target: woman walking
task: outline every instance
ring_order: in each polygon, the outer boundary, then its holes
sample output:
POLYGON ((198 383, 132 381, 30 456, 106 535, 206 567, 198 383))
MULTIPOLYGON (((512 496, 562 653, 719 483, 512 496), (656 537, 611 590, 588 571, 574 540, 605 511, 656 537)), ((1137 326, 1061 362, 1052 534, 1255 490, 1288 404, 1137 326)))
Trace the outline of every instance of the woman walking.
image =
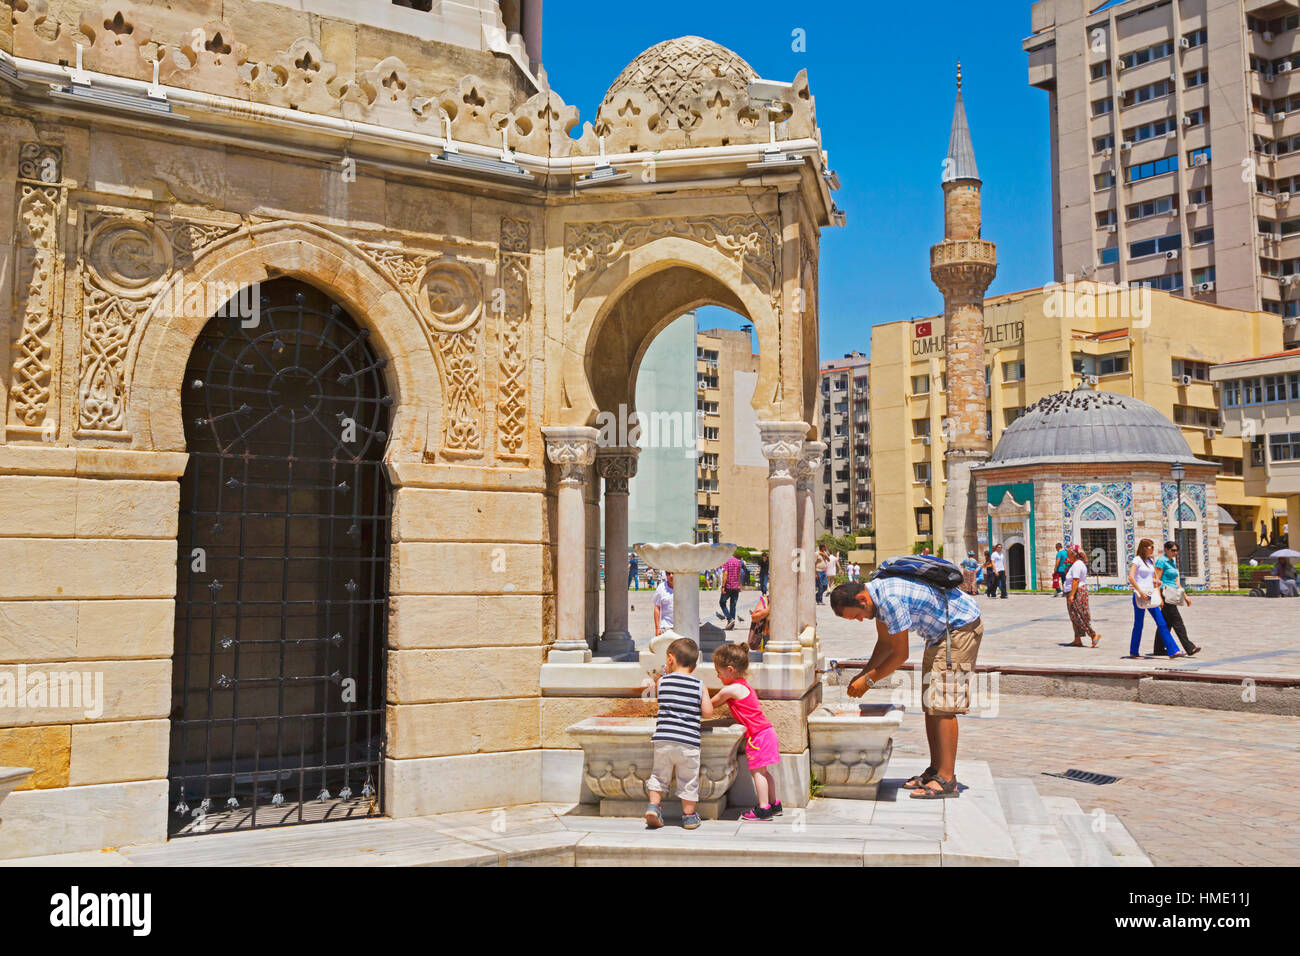
MULTIPOLYGON (((1162 613, 1169 628, 1176 634, 1181 645, 1189 656, 1194 656, 1202 649, 1189 639, 1179 606, 1183 605, 1190 606, 1191 602, 1180 582, 1180 572, 1178 568, 1178 559, 1179 547, 1174 541, 1167 541, 1164 546, 1164 555, 1156 561, 1156 568, 1160 575, 1159 584, 1162 600, 1162 613)), ((1155 640, 1154 653, 1158 656, 1165 652, 1162 638, 1158 633, 1155 640)))
POLYGON ((986 550, 983 567, 984 573, 984 579, 986 586, 986 596, 992 598, 996 596, 997 582, 997 576, 995 569, 991 551, 986 550))
POLYGON ((1085 556, 1081 546, 1076 543, 1071 546, 1067 553, 1072 560, 1061 579, 1061 585, 1066 589, 1067 609, 1074 633, 1074 641, 1070 646, 1083 646, 1082 639, 1085 635, 1090 637, 1092 647, 1097 647, 1101 636, 1091 627, 1090 608, 1086 579, 1088 568, 1085 556))
POLYGON ((1144 538, 1139 542, 1136 554, 1130 566, 1128 580, 1133 592, 1134 623, 1131 638, 1129 659, 1138 659, 1143 627, 1143 611, 1149 612, 1156 623, 1157 630, 1171 659, 1186 656, 1169 630, 1161 611, 1160 593, 1155 584, 1155 564, 1150 558, 1154 551, 1154 541, 1144 538))

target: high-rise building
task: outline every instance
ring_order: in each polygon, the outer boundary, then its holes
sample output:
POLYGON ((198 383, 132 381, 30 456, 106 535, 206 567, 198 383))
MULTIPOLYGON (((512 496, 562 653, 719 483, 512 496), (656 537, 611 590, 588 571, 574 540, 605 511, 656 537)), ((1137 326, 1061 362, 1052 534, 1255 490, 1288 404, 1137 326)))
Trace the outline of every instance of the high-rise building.
POLYGON ((1136 283, 1235 308, 1285 315, 1288 340, 1294 340, 1300 299, 1300 4, 1286 0, 1132 0, 1102 4, 1098 0, 1040 0, 1031 7, 1032 34, 1024 40, 1030 83, 1049 95, 1056 279, 1084 276, 1109 282, 1136 283))
POLYGON ((768 547, 768 513, 763 504, 768 475, 768 461, 763 457, 757 421, 752 405, 759 369, 758 355, 753 352, 750 331, 717 328, 696 333, 697 412, 699 419, 699 454, 696 496, 697 512, 696 541, 729 542, 752 548, 768 547))
POLYGON ((821 434, 828 448, 819 479, 819 499, 822 503, 818 532, 841 536, 871 527, 869 388, 869 357, 854 351, 837 360, 828 360, 820 362, 821 434))

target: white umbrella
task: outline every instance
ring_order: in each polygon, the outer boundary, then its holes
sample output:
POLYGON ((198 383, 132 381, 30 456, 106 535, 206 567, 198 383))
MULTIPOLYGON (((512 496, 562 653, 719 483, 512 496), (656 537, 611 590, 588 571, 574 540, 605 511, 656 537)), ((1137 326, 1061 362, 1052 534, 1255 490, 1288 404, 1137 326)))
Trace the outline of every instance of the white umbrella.
POLYGON ((1300 552, 1292 549, 1284 549, 1272 553, 1269 557, 1276 558, 1300 558, 1300 552))

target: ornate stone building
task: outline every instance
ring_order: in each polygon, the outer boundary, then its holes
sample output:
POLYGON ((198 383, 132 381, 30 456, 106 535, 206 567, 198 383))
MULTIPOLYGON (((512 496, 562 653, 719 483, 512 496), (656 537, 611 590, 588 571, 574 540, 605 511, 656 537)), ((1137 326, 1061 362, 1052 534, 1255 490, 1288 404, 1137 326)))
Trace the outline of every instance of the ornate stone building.
POLYGON ((993 243, 981 239, 981 183, 975 159, 961 92, 961 69, 958 63, 956 104, 948 154, 944 161, 945 239, 931 248, 931 275, 944 297, 948 414, 943 423, 947 493, 943 513, 943 554, 956 562, 975 544, 976 522, 971 470, 988 459, 990 441, 985 376, 984 295, 996 272, 996 249, 993 243))
POLYGON ((674 39, 642 53, 614 82, 589 124, 537 72, 540 2, 367 6, 365 21, 342 19, 338 3, 225 2, 223 22, 172 3, 0 0, 0 332, 8 378, 0 400, 0 695, 34 683, 87 692, 25 698, 0 710, 0 764, 33 768, 28 784, 5 801, 0 857, 153 841, 175 834, 383 813, 395 816, 580 796, 581 752, 563 730, 577 717, 639 706, 644 674, 618 656, 628 608, 615 599, 598 620, 599 508, 616 561, 626 552, 626 478, 635 471, 634 448, 598 445, 597 414, 624 405, 647 342, 672 320, 703 303, 725 306, 754 324, 762 353, 753 404, 767 457, 774 635, 757 674, 780 728, 786 773, 808 780, 805 714, 817 694, 810 647, 811 583, 792 554, 812 537, 812 489, 795 474, 815 465, 818 233, 836 218, 813 100, 803 73, 787 84, 762 81, 738 55, 697 37, 674 39))

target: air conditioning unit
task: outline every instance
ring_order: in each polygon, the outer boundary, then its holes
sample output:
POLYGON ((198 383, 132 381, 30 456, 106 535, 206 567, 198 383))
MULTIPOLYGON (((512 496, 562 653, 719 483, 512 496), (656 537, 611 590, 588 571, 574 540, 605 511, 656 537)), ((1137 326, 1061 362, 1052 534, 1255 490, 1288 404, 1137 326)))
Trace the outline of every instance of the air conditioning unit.
POLYGON ((1181 376, 1181 383, 1184 387, 1193 384, 1193 378, 1189 375, 1185 374, 1181 376))
POLYGON ((1275 200, 1278 203, 1285 204, 1289 203, 1291 196, 1290 192, 1281 192, 1276 195, 1275 200))
POLYGON ((1166 135, 1167 139, 1176 139, 1177 135, 1177 129, 1169 129, 1166 135))
POLYGON ((1185 50, 1190 49, 1191 45, 1190 39, 1188 37, 1184 37, 1180 39, 1180 48, 1185 50))
POLYGON ((1218 429, 1212 427, 1208 427, 1203 431, 1207 440, 1212 440, 1218 437, 1218 429))
POLYGON ((922 437, 921 441, 924 446, 931 446, 931 437, 927 435, 922 437))
POLYGON ((1189 116, 1183 116, 1182 119, 1182 125, 1187 126, 1192 126, 1192 118, 1189 116))
POLYGON ((1185 208, 1187 213, 1190 214, 1196 212, 1200 208, 1198 203, 1188 203, 1185 208))
POLYGON ((1091 374, 1084 376, 1084 380, 1091 386, 1095 386, 1099 384, 1099 376, 1091 374))
POLYGON ((1101 155, 1105 158, 1111 158, 1113 154, 1113 147, 1107 147, 1103 149, 1101 155))
POLYGON ((1179 256, 1178 250, 1170 250, 1165 253, 1166 260, 1176 260, 1179 256))
POLYGON ((1281 122, 1286 118, 1287 114, 1286 112, 1275 112, 1272 117, 1274 122, 1281 122))
POLYGON ((1122 141, 1121 144, 1121 150, 1130 150, 1134 144, 1131 141, 1122 141))
POLYGON ((1111 223, 1106 226, 1106 231, 1113 234, 1117 232, 1117 224, 1111 223))
POLYGON ((932 484, 931 479, 927 478, 922 481, 923 486, 929 488, 932 484))
POLYGON ((1215 282, 1203 282, 1197 285, 1197 293, 1207 293, 1213 291, 1215 287, 1215 282))
POLYGON ((1268 43, 1272 42, 1274 38, 1273 34, 1269 31, 1263 31, 1262 36, 1263 42, 1268 43))
POLYGON ((1276 73, 1286 73, 1291 71, 1292 67, 1290 61, 1285 61, 1276 67, 1276 73))
POLYGON ((1121 58, 1116 60, 1115 65, 1115 71, 1118 72, 1123 71, 1126 67, 1126 62, 1121 58))

